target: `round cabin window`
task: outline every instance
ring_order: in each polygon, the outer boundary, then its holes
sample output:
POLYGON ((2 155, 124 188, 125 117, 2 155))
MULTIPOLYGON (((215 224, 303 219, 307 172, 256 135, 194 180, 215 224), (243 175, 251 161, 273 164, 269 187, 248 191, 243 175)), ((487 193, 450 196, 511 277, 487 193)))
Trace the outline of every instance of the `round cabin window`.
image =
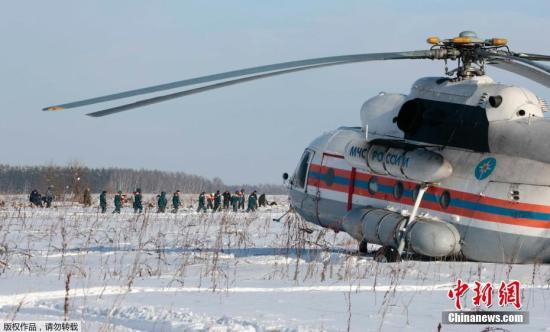
POLYGON ((368 190, 371 195, 373 195, 377 193, 378 191, 378 181, 376 177, 373 177, 369 180, 368 185, 368 190))
POLYGON ((448 191, 444 191, 439 198, 439 203, 440 205, 443 209, 447 209, 449 207, 451 199, 451 196, 449 192, 448 191))
POLYGON ((404 190, 404 186, 402 182, 398 181, 400 182, 397 182, 393 189, 393 195, 395 199, 400 200, 403 195, 404 190))

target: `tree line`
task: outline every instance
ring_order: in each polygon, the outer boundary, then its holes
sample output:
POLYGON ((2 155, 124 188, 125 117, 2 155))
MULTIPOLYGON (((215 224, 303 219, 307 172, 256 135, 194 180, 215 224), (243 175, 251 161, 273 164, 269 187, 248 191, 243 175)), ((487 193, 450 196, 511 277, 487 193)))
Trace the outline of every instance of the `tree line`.
POLYGON ((72 194, 79 195, 86 187, 96 193, 105 190, 112 192, 120 190, 124 192, 132 192, 137 188, 141 188, 144 193, 156 193, 162 191, 171 192, 177 190, 187 193, 213 192, 217 190, 229 190, 233 192, 244 188, 246 192, 256 191, 273 195, 286 193, 282 185, 265 184, 251 185, 246 184, 238 185, 227 185, 218 177, 211 179, 182 172, 171 172, 155 170, 120 168, 90 168, 77 163, 72 163, 66 166, 49 165, 43 166, 13 166, 0 164, 0 194, 28 194, 33 188, 43 192, 51 185, 57 194, 72 194))

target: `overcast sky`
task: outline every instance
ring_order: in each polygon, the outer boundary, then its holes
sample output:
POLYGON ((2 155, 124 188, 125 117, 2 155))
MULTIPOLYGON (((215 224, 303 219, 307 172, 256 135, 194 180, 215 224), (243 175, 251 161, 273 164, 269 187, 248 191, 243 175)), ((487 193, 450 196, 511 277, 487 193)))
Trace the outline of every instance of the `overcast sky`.
MULTIPOLYGON (((0 163, 21 165, 60 164, 76 161, 92 167, 112 166, 182 171, 210 177, 219 176, 227 183, 279 183, 281 174, 294 169, 304 147, 319 134, 342 125, 359 125, 359 108, 365 100, 381 91, 407 93, 416 77, 442 75, 443 63, 428 61, 355 64, 299 73, 233 86, 103 118, 89 118, 84 113, 102 108, 94 106, 60 112, 41 112, 42 107, 201 75, 277 62, 316 57, 357 53, 425 49, 427 36, 451 37, 463 30, 474 30, 482 37, 506 37, 513 50, 550 54, 549 31, 549 3, 541 1, 421 1, 343 1, 144 1, 123 1, 4 1, 0 2, 0 163)), ((549 100, 548 89, 492 68, 488 73, 498 80, 527 87, 549 100)))

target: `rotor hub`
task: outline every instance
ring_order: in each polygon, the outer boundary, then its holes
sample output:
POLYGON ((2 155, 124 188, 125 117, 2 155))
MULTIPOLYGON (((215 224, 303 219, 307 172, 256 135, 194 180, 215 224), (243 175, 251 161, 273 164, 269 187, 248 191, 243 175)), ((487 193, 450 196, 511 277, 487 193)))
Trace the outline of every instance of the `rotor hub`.
POLYGON ((434 58, 446 60, 457 60, 458 64, 457 68, 450 71, 446 68, 446 74, 449 76, 456 76, 457 79, 461 79, 476 76, 481 76, 485 74, 485 57, 482 52, 490 49, 503 48, 507 48, 507 40, 503 38, 499 38, 483 39, 479 38, 475 32, 466 30, 461 32, 457 37, 441 40, 437 37, 433 36, 428 38, 427 42, 433 45, 432 50, 436 51, 434 58))

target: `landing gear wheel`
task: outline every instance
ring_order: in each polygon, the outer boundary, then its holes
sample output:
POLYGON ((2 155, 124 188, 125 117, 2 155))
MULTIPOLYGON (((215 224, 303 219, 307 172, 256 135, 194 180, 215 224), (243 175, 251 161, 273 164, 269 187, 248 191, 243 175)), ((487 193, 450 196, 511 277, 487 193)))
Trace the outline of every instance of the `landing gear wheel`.
POLYGON ((374 256, 374 260, 378 262, 386 262, 388 263, 397 262, 401 261, 401 257, 397 251, 396 249, 389 247, 381 247, 381 248, 377 250, 374 256))
POLYGON ((367 254, 368 252, 368 247, 367 249, 368 243, 366 240, 362 240, 359 244, 359 253, 362 254, 367 254))

